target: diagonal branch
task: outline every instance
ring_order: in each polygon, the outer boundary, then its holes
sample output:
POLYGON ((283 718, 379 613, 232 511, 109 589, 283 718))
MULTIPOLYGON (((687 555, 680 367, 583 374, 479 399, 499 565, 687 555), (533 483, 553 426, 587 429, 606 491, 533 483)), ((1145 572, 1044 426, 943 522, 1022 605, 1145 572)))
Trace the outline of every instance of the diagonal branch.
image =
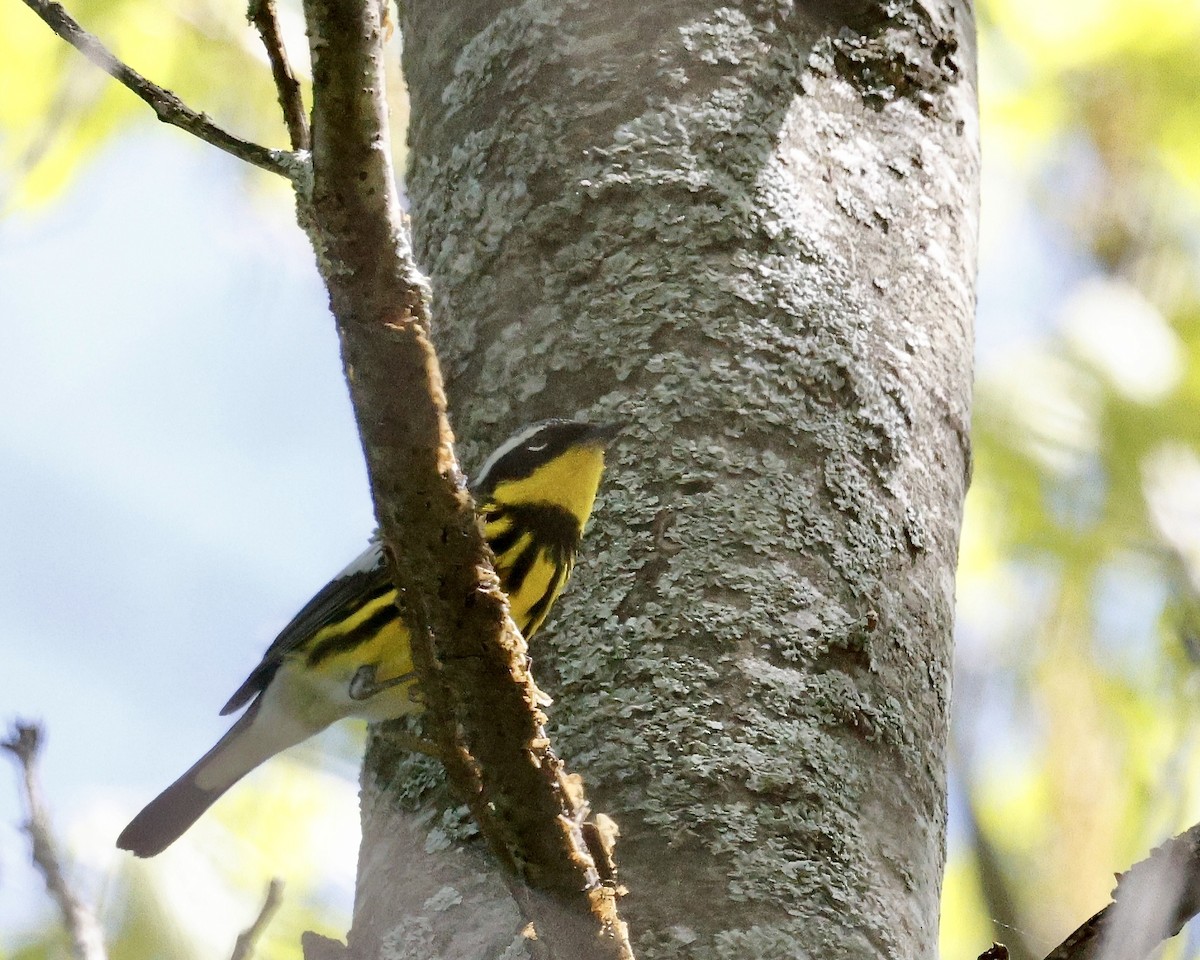
MULTIPOLYGON (((588 809, 579 779, 569 776, 548 745, 522 638, 509 619, 488 550, 454 456, 440 369, 430 339, 427 288, 415 267, 402 225, 390 155, 382 43, 381 4, 370 0, 305 0, 313 73, 313 185, 310 202, 301 201, 300 220, 309 231, 339 327, 344 363, 367 459, 377 515, 397 582, 426 706, 427 727, 439 745, 451 784, 472 810, 546 956, 574 960, 633 960, 624 924, 617 915, 615 882, 598 870, 585 838, 588 809)), ((359 929, 363 914, 373 909, 390 918, 401 912, 384 890, 372 891, 374 857, 360 856, 358 909, 351 941, 363 956, 379 952, 359 929)), ((365 829, 364 852, 372 843, 365 829)))
POLYGON ((291 67, 282 38, 274 0, 250 0, 247 12, 247 18, 259 32, 269 59, 280 106, 282 110, 293 150, 304 151, 310 148, 310 133, 300 85, 291 67))
POLYGON ((23 0, 59 36, 149 105, 161 121, 178 127, 240 159, 299 184, 304 182, 307 166, 299 155, 286 151, 270 149, 234 136, 217 125, 203 113, 198 113, 188 106, 174 93, 150 81, 118 59, 94 36, 86 31, 54 0, 23 0))
POLYGON ((16 721, 8 739, 0 742, 0 747, 14 757, 21 771, 23 793, 28 815, 25 829, 30 838, 32 859, 44 878, 48 891, 58 906, 70 938, 76 960, 105 960, 106 954, 101 930, 93 912, 71 887, 59 856, 42 793, 36 767, 44 732, 38 724, 16 721))

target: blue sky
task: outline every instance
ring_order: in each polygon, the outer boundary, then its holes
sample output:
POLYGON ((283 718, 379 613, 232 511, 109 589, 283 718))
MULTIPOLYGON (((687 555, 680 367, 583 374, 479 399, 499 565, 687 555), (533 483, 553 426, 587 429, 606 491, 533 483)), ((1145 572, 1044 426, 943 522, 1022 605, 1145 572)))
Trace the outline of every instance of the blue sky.
MULTIPOLYGON (((109 149, 54 206, 0 220, 0 314, 5 344, 0 353, 0 525, 6 542, 0 560, 0 719, 39 718, 49 730, 42 775, 57 819, 64 831, 98 805, 133 812, 209 747, 229 723, 216 713, 298 605, 361 549, 373 526, 362 459, 339 362, 336 337, 306 240, 294 225, 289 197, 222 156, 154 123, 109 149)), ((0 954, 13 931, 49 911, 39 881, 30 871, 13 778, 6 765, 0 779, 0 954)))

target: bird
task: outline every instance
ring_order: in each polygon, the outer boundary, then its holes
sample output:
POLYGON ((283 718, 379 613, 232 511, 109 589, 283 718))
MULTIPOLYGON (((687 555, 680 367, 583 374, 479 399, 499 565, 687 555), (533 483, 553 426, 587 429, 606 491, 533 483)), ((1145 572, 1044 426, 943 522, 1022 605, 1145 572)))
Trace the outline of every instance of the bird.
MULTIPOLYGON (((349 716, 376 722, 422 712, 407 629, 402 622, 382 543, 376 540, 311 598, 277 636, 258 664, 220 712, 224 716, 245 708, 241 716, 211 750, 146 806, 120 833, 116 846, 143 858, 157 855, 180 837, 223 793, 267 759, 349 716)), ((571 574, 582 535, 597 496, 608 446, 620 425, 553 419, 528 425, 509 438, 486 459, 470 486, 512 620, 527 640, 538 632, 571 574)))

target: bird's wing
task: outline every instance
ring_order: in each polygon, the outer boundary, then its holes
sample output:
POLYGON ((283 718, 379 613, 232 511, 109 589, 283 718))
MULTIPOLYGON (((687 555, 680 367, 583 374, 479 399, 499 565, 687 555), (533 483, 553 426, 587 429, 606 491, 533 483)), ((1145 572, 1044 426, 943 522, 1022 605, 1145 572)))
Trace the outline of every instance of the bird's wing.
POLYGON ((266 687, 287 655, 301 646, 319 630, 343 619, 382 590, 389 588, 391 584, 382 545, 377 541, 372 541, 365 551, 311 598, 308 602, 283 629, 267 650, 261 661, 221 710, 221 715, 232 713, 249 702, 266 687))

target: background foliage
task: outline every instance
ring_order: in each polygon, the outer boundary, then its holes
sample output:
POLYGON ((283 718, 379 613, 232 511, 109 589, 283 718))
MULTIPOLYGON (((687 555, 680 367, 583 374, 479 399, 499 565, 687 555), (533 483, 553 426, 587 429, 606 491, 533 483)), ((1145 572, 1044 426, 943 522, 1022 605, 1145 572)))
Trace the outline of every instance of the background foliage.
MULTIPOLYGON (((16 661, 0 684, 0 708, 39 711, 51 730, 46 777, 83 883, 101 903, 115 958, 220 954, 255 913, 268 876, 286 877, 285 907, 264 946, 265 956, 289 953, 301 928, 338 931, 347 921, 353 881, 355 735, 342 731, 261 770, 160 861, 136 865, 110 851, 118 826, 215 739, 222 725, 192 718, 219 705, 292 609, 356 550, 370 528, 369 508, 324 302, 282 188, 157 125, 145 108, 54 38, 17 0, 0 3, 0 315, 22 328, 4 374, 3 463, 27 478, 6 507, 17 535, 0 592, 0 640, 16 661), (146 492, 168 488, 165 505, 146 492)), ((951 854, 945 892, 943 952, 973 957, 994 938, 1039 957, 1106 900, 1112 876, 1161 839, 1200 818, 1196 693, 1200 648, 1200 237, 1200 7, 1190 1, 982 0, 979 11, 985 168, 974 474, 961 557, 951 854)), ((70 10, 129 62, 237 132, 275 146, 285 140, 259 44, 234 0, 78 0, 70 10)), ((0 957, 61 957, 64 943, 27 867, 15 802, 0 806, 0 957)), ((294 58, 304 51, 298 9, 283 6, 294 58)))
POLYGON ((981 259, 979 379, 975 422, 976 466, 959 572, 956 839, 947 885, 943 942, 948 954, 961 955, 991 936, 1039 957, 1105 901, 1113 876, 1163 838, 1200 818, 1197 790, 1195 594, 1200 541, 1200 343, 1196 217, 1200 170, 1200 65, 1193 53, 1200 36, 1200 9, 1194 3, 1063 3, 1048 7, 1021 0, 990 0, 981 6, 986 240, 981 259), (989 327, 1027 326, 1033 335, 1004 343, 989 327))

